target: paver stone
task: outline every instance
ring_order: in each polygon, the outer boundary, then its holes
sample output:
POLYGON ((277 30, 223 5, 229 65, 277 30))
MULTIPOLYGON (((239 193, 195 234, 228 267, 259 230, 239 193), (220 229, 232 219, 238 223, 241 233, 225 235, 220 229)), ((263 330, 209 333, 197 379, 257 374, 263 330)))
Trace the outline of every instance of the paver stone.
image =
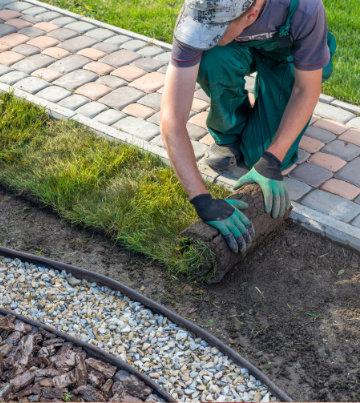
POLYGON ((37 28, 48 33, 55 30, 55 29, 59 29, 59 26, 56 25, 52 23, 48 22, 39 22, 34 25, 34 28, 37 28))
POLYGON ((339 135, 343 133, 347 130, 347 127, 343 124, 340 123, 333 120, 325 119, 319 119, 314 123, 314 127, 317 127, 328 131, 333 133, 337 135, 339 135))
POLYGON ((83 56, 79 55, 71 55, 57 61, 51 65, 51 68, 59 72, 64 74, 69 73, 73 71, 82 67, 90 62, 91 60, 83 56))
POLYGON ((96 61, 102 57, 103 57, 107 54, 106 53, 96 49, 92 48, 86 48, 84 49, 83 49, 76 53, 78 53, 78 54, 89 58, 96 61))
POLYGON ((35 26, 29 26, 31 27, 26 27, 18 31, 18 33, 28 36, 30 38, 35 38, 44 35, 46 32, 40 29, 33 27, 35 26))
POLYGON ((2 82, 9 85, 13 85, 14 84, 18 81, 26 77, 28 75, 21 71, 12 71, 8 73, 1 76, 0 77, 0 82, 2 82))
POLYGON ((360 130, 356 129, 352 129, 348 130, 339 137, 339 141, 340 140, 354 144, 357 146, 360 146, 360 130))
POLYGON ((360 129, 360 117, 358 117, 353 119, 347 123, 347 126, 353 128, 360 129))
POLYGON ((8 50, 29 40, 28 36, 17 33, 11 33, 11 34, 3 36, 0 40, 0 52, 8 50))
POLYGON ((75 111, 80 114, 90 118, 94 118, 96 116, 100 113, 107 109, 107 107, 103 104, 96 102, 91 102, 82 106, 75 111))
POLYGON ((191 110, 192 110, 198 113, 199 112, 201 112, 205 110, 209 107, 209 104, 206 102, 202 100, 195 98, 194 98, 192 103, 191 110))
POLYGON ((96 27, 92 24, 88 23, 84 21, 73 21, 63 26, 66 28, 77 32, 82 34, 87 32, 95 28, 96 27))
POLYGON ((52 20, 51 23, 56 25, 59 27, 63 27, 72 22, 78 21, 76 19, 68 16, 61 16, 52 20))
POLYGON ((118 51, 119 47, 116 45, 110 43, 100 42, 92 46, 92 48, 105 52, 106 54, 110 54, 116 51, 118 51))
POLYGON ((200 142, 209 146, 210 146, 216 142, 214 140, 210 133, 209 133, 207 134, 203 137, 200 140, 200 142))
POLYGON ((125 42, 126 42, 132 39, 128 36, 124 35, 115 35, 110 37, 103 42, 111 44, 118 46, 119 46, 125 42))
POLYGON ((62 16, 63 15, 59 13, 54 11, 46 11, 46 12, 36 15, 36 17, 39 21, 43 21, 48 22, 54 20, 54 19, 62 16))
POLYGON ((6 8, 9 9, 21 12, 22 11, 33 6, 32 4, 24 1, 14 1, 16 2, 12 2, 6 5, 6 8))
POLYGON ((309 160, 310 163, 321 166, 333 172, 337 172, 338 171, 346 165, 346 161, 336 156, 329 154, 321 152, 319 152, 312 155, 309 160))
POLYGON ((30 45, 24 43, 13 48, 12 50, 25 56, 31 56, 40 53, 40 49, 34 46, 30 45))
POLYGON ((289 177, 294 178, 315 187, 317 187, 333 176, 332 172, 328 170, 317 165, 312 164, 308 163, 303 164, 298 166, 289 174, 289 177))
POLYGON ((48 82, 37 77, 27 77, 22 80, 18 81, 14 86, 15 88, 20 89, 24 91, 29 93, 34 94, 45 88, 49 86, 48 82))
POLYGON ((24 14, 29 15, 34 17, 45 12, 49 12, 48 11, 47 9, 43 7, 33 6, 34 7, 30 7, 24 10, 23 11, 24 14))
MULTIPOLYGON (((10 34, 15 33, 17 32, 17 28, 12 25, 4 24, 0 24, 0 37, 2 37, 10 34)), ((1 38, 0 40, 0 45, 1 43, 1 38)))
POLYGON ((284 178, 284 182, 285 182, 288 193, 291 200, 296 201, 300 199, 312 189, 312 187, 304 183, 293 178, 285 177, 284 178))
POLYGON ((334 140, 326 145, 323 149, 322 151, 328 153, 333 154, 346 161, 350 161, 360 155, 360 147, 357 146, 351 143, 346 142, 339 140, 334 140))
POLYGON ((161 102, 161 98, 162 98, 161 94, 155 93, 150 93, 152 94, 148 94, 137 101, 141 104, 156 110, 160 110, 161 102))
POLYGON ((0 10, 0 19, 5 20, 3 21, 7 21, 13 19, 14 19, 21 16, 22 15, 20 12, 13 10, 4 9, 0 10))
POLYGON ((143 70, 135 66, 129 65, 124 65, 114 70, 111 74, 112 75, 120 77, 128 81, 133 81, 142 76, 146 74, 147 73, 143 70))
POLYGON ((16 18, 9 20, 5 23, 14 27, 18 30, 31 26, 32 24, 27 21, 24 20, 20 18, 16 18))
POLYGON ((298 149, 298 159, 297 164, 301 164, 307 161, 311 154, 306 151, 302 149, 298 149))
POLYGON ((23 59, 25 56, 19 53, 12 51, 5 51, 1 53, 0 54, 0 63, 6 66, 10 66, 15 63, 23 59))
POLYGON ((51 85, 37 93, 37 97, 38 96, 47 100, 51 102, 55 102, 56 103, 60 101, 71 94, 71 92, 63 88, 59 87, 55 85, 51 85))
POLYGON ((48 69, 50 68, 43 68, 41 69, 35 70, 35 71, 31 73, 31 76, 37 77, 42 79, 48 82, 51 82, 61 77, 63 75, 62 74, 54 70, 48 69))
POLYGON ((122 44, 121 46, 124 50, 125 49, 132 51, 136 51, 142 48, 148 44, 144 41, 136 39, 133 39, 122 44))
POLYGON ((81 38, 77 32, 66 28, 59 28, 52 31, 48 34, 49 36, 58 40, 61 42, 66 42, 72 39, 75 40, 79 38, 81 38))
POLYGON ((107 64, 99 62, 91 62, 89 63, 83 67, 84 69, 92 71, 99 75, 106 75, 115 69, 111 66, 110 66, 107 64))
POLYGON ((304 135, 301 140, 299 144, 299 146, 302 150, 303 149, 309 153, 313 153, 317 152, 324 147, 324 143, 320 141, 309 137, 304 135))
POLYGON ((206 129, 202 127, 188 122, 186 128, 187 126, 188 133, 191 139, 197 141, 204 137, 208 132, 207 129, 206 129))
POLYGON ((82 70, 76 70, 67 74, 56 80, 53 84, 66 88, 68 90, 73 90, 87 83, 94 81, 98 78, 98 75, 90 71, 82 70))
POLYGON ((113 90, 109 88, 104 85, 92 82, 85 84, 77 89, 75 92, 77 94, 82 95, 89 98, 94 101, 95 101, 112 91, 113 90))
POLYGON ((128 115, 143 119, 147 119, 148 118, 155 113, 155 111, 147 106, 136 103, 134 103, 125 107, 122 111, 128 115))
POLYGON ((151 117, 147 119, 148 122, 153 123, 159 126, 160 124, 160 112, 156 112, 156 113, 151 116, 151 117))
POLYGON ((92 30, 91 30, 86 33, 86 36, 88 36, 95 39, 100 42, 105 40, 113 36, 115 36, 115 32, 112 31, 108 29, 100 28, 96 28, 92 30))
POLYGON ((139 68, 148 72, 152 72, 157 70, 164 65, 164 63, 155 59, 147 57, 143 57, 134 61, 132 64, 133 65, 139 68))
POLYGON ((154 57, 157 60, 167 63, 169 63, 171 59, 171 52, 166 52, 162 53, 154 57))
POLYGON ((92 38, 84 36, 80 36, 70 39, 66 40, 60 45, 59 46, 67 50, 72 53, 75 53, 82 49, 90 47, 97 42, 92 38))
POLYGON ((141 57, 140 55, 134 52, 127 50, 122 49, 122 50, 117 51, 110 54, 99 60, 99 61, 110 65, 117 68, 118 67, 128 64, 137 59, 141 57))
POLYGON ((56 59, 61 59, 70 55, 72 54, 66 50, 56 46, 54 47, 50 47, 44 50, 43 51, 42 53, 52 57, 56 59))
POLYGON ((333 133, 318 127, 310 126, 306 131, 305 135, 307 136, 318 140, 325 144, 336 139, 336 135, 333 133))
POLYGON ((324 183, 321 187, 322 190, 335 194, 339 196, 348 200, 354 200, 360 193, 360 188, 341 180, 332 178, 328 181, 324 183))
POLYGON ((105 76, 100 77, 96 82, 100 84, 103 84, 113 89, 116 89, 126 84, 126 81, 122 80, 121 78, 109 75, 105 75, 105 76))
POLYGON ((356 218, 352 223, 352 225, 354 225, 356 227, 360 228, 360 216, 356 218))
POLYGON ((35 38, 34 38, 27 42, 30 46, 31 45, 35 46, 43 50, 47 48, 56 46, 59 42, 57 39, 46 36, 39 36, 35 38))
POLYGON ((122 130, 135 136, 143 139, 149 142, 153 138, 160 133, 159 127, 156 125, 142 120, 131 116, 129 116, 117 122, 113 127, 122 130))
POLYGON ((79 108, 87 103, 91 102, 88 98, 77 94, 73 94, 59 102, 59 105, 72 110, 75 110, 79 108))
POLYGON ((93 119, 95 120, 106 125, 110 126, 114 124, 126 116, 125 114, 119 111, 113 109, 109 109, 103 112, 102 112, 93 119))
POLYGON ((100 102, 108 106, 117 110, 121 110, 127 105, 136 101, 143 96, 144 93, 134 88, 126 87, 121 87, 99 99, 99 103, 100 102))
POLYGON ((155 45, 149 45, 151 46, 146 46, 138 51, 138 53, 145 57, 153 57, 162 53, 165 51, 163 49, 155 45))
POLYGON ((4 75, 12 71, 12 69, 4 65, 3 66, 0 62, 0 76, 4 75))
POLYGON ((329 216, 344 222, 349 222, 355 217, 360 214, 360 206, 348 200, 346 200, 336 195, 320 190, 314 190, 307 195, 302 199, 301 204, 323 213, 329 216))
POLYGON ((352 113, 344 110, 338 107, 333 106, 322 103, 318 103, 314 111, 314 113, 321 116, 321 117, 334 120, 340 123, 345 123, 354 118, 356 116, 352 113))
POLYGON ((196 91, 195 90, 194 97, 200 99, 209 103, 210 101, 210 99, 202 89, 200 89, 196 91))
POLYGON ((193 116, 188 122, 199 126, 205 128, 203 129, 207 129, 206 121, 208 114, 208 112, 204 111, 193 116))
POLYGON ((353 184, 359 187, 360 187, 360 174, 359 176, 360 168, 360 157, 359 157, 348 163, 345 167, 335 174, 335 178, 340 179, 353 184))
POLYGON ((38 69, 46 67, 53 63, 55 59, 49 56, 41 54, 38 54, 31 56, 24 59, 18 62, 12 66, 14 69, 22 71, 29 74, 38 69))
POLYGON ((142 91, 147 93, 151 93, 155 91, 164 85, 165 79, 165 75, 157 72, 153 72, 145 75, 137 79, 129 84, 129 86, 134 87, 141 90, 142 91))

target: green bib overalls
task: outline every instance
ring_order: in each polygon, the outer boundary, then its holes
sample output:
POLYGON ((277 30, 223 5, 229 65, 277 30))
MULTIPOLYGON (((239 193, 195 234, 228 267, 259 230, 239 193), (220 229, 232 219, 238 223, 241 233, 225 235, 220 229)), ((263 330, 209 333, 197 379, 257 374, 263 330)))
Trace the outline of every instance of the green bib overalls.
MULTIPOLYGON (((208 130, 217 144, 228 144, 240 141, 240 149, 246 165, 250 168, 258 161, 263 153, 270 145, 279 127, 282 117, 291 95, 294 83, 294 67, 291 53, 292 41, 290 36, 291 20, 300 0, 291 0, 287 19, 284 26, 280 27, 276 36, 270 39, 246 42, 233 41, 225 46, 218 46, 203 53, 197 81, 210 98, 210 109, 207 121, 208 130), (249 101, 248 92, 245 88, 245 76, 257 71, 255 86, 255 104, 253 108, 249 101)), ((282 170, 287 169, 297 161, 299 143, 308 126, 308 122, 288 152, 282 164, 282 170)), ((328 44, 331 56, 335 53, 336 43, 335 38, 328 31, 328 44)), ((329 78, 332 72, 332 61, 323 70, 323 80, 329 78)))

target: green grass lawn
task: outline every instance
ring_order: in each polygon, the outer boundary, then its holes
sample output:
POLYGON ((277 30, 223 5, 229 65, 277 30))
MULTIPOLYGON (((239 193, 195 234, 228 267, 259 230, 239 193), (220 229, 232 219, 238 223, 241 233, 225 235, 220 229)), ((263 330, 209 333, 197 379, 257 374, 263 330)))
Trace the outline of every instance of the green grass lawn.
MULTIPOLYGON (((74 224, 100 230, 116 242, 135 252, 139 252, 161 263, 173 274, 184 273, 190 278, 196 277, 196 272, 204 260, 212 257, 210 251, 203 247, 199 249, 193 248, 180 254, 179 233, 198 219, 196 214, 172 169, 156 157, 132 146, 105 139, 72 121, 55 121, 50 119, 43 109, 4 92, 0 97, 0 183, 45 206, 49 206, 62 217, 74 224)), ((215 197, 223 198, 230 193, 226 189, 208 183, 209 189, 215 197)))
MULTIPOLYGON (((50 4, 126 29, 160 40, 171 43, 173 28, 183 0, 77 0, 45 0, 50 4)), ((334 73, 332 77, 322 88, 325 93, 341 100, 360 105, 360 45, 359 41, 360 33, 360 9, 358 0, 323 0, 327 11, 329 28, 337 38, 338 44, 334 73)))

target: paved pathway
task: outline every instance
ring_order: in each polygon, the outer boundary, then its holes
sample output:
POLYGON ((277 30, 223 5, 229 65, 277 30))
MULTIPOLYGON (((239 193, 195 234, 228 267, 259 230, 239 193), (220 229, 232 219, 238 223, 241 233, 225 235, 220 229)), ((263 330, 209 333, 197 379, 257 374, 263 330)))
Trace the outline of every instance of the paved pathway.
MULTIPOLYGON (((159 126, 159 110, 166 69, 170 56, 170 45, 32 0, 28 1, 0 0, 0 90, 7 91, 13 86, 16 94, 47 107, 51 115, 57 118, 71 118, 88 126, 105 136, 122 140, 139 146, 167 160, 167 155, 160 137, 159 126)), ((298 163, 286 172, 286 180, 294 206, 293 217, 312 229, 360 249, 360 108, 322 95, 311 124, 300 144, 300 157, 298 163)), ((205 122, 210 101, 203 91, 197 86, 188 125, 189 132, 201 172, 208 179, 231 187, 239 176, 246 172, 245 167, 239 167, 222 175, 202 164, 202 157, 213 140, 207 131, 205 122)), ((248 77, 247 84, 250 93, 253 88, 254 77, 248 77)))

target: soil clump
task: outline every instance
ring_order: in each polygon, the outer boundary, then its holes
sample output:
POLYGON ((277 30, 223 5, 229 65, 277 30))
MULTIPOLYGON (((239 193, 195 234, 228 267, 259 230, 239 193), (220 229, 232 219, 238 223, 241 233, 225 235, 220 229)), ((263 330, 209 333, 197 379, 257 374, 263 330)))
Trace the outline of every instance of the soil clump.
POLYGON ((197 284, 167 274, 164 269, 140 255, 129 253, 102 235, 80 228, 71 226, 51 212, 28 202, 0 188, 0 242, 3 246, 21 251, 37 254, 106 275, 127 285, 210 331, 255 365, 296 401, 359 401, 360 368, 358 355, 360 340, 360 257, 358 253, 334 243, 304 229, 288 220, 281 230, 267 239, 261 246, 225 276, 220 284, 205 285, 197 284))

